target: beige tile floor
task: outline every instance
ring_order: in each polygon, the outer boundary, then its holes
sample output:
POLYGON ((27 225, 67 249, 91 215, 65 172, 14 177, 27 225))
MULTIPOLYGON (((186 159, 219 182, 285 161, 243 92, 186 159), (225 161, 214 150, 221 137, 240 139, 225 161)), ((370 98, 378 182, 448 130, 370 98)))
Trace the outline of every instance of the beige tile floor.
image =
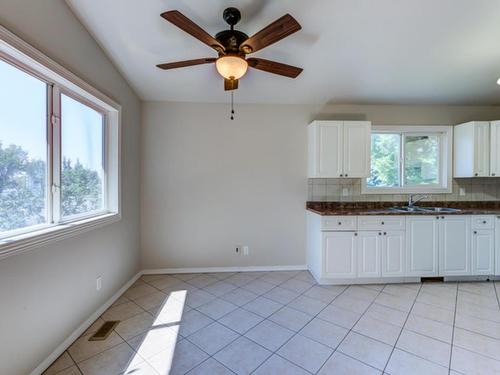
POLYGON ((47 370, 46 374, 70 375, 159 374, 368 374, 500 374, 500 314, 499 305, 500 283, 489 282, 340 286, 318 286, 309 273, 296 271, 160 275, 144 275, 111 307, 47 370), (122 321, 105 342, 89 342, 88 338, 106 319, 122 321))

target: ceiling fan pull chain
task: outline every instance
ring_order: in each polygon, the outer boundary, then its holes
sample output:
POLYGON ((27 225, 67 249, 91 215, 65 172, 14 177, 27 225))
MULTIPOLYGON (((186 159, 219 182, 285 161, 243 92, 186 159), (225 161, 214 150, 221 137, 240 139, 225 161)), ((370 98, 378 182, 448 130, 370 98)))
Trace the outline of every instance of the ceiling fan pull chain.
POLYGON ((231 91, 231 114, 230 119, 233 120, 234 120, 234 91, 231 91))

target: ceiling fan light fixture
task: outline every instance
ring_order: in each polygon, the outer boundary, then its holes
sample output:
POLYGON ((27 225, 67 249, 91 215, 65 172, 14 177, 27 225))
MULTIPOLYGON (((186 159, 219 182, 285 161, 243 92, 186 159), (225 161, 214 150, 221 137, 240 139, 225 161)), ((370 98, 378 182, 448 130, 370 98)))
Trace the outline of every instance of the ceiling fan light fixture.
POLYGON ((216 68, 219 74, 226 79, 232 80, 236 80, 242 77, 246 72, 248 68, 248 64, 246 60, 240 56, 230 55, 220 56, 216 61, 216 68))

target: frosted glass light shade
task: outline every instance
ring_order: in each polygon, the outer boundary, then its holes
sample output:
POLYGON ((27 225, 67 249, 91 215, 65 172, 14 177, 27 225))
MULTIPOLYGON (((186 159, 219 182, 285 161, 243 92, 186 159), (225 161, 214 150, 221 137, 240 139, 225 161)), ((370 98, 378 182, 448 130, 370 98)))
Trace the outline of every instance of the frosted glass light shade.
POLYGON ((216 61, 216 68, 220 75, 226 79, 239 79, 247 72, 248 64, 246 60, 238 56, 221 56, 216 61))

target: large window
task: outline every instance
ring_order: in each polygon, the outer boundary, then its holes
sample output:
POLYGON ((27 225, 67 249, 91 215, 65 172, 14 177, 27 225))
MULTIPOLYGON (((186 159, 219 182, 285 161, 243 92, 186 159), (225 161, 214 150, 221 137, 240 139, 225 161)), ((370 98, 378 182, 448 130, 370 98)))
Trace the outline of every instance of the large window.
POLYGON ((104 115, 92 108, 62 93, 61 98, 61 143, 62 149, 61 184, 61 202, 62 216, 66 217, 100 211, 104 208, 104 186, 105 176, 103 147, 104 115))
POLYGON ((47 84, 7 63, 0 59, 0 116, 0 233, 2 233, 47 223, 48 218, 47 211, 48 200, 47 191, 47 84))
POLYGON ((11 46, 24 47, 22 41, 0 27, 0 258, 9 250, 30 246, 29 238, 38 237, 31 243, 39 243, 69 235, 119 219, 119 106, 38 52, 29 47, 22 51, 11 46), (7 40, 14 41, 9 45, 7 40))
POLYGON ((451 136, 451 127, 440 127, 426 126, 424 127, 376 127, 372 128, 371 145, 371 172, 369 178, 363 183, 363 193, 449 192, 450 188, 451 136))

